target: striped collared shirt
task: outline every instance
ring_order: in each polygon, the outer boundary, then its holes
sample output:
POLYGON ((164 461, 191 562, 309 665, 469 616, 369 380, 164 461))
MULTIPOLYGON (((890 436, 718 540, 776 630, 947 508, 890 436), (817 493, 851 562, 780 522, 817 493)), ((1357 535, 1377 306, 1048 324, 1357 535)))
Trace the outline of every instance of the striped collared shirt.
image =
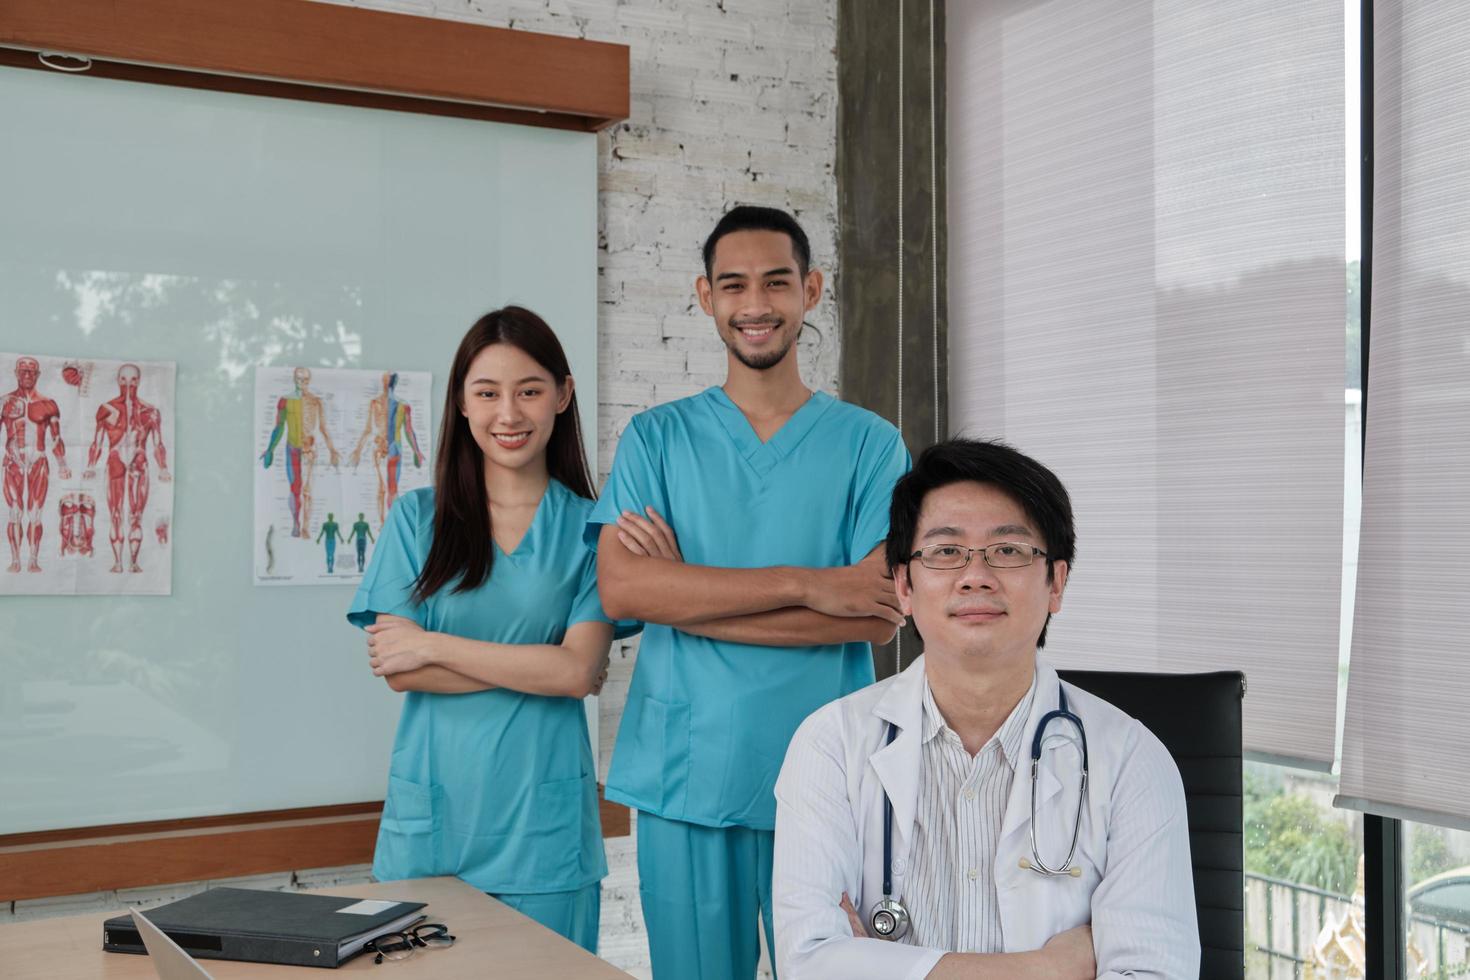
POLYGON ((911 854, 913 866, 904 886, 912 923, 906 943, 953 952, 1001 952, 1004 948, 995 881, 994 856, 1035 692, 1034 674, 1031 687, 997 731, 973 758, 966 751, 959 736, 947 726, 925 678, 924 689, 920 786, 911 854))

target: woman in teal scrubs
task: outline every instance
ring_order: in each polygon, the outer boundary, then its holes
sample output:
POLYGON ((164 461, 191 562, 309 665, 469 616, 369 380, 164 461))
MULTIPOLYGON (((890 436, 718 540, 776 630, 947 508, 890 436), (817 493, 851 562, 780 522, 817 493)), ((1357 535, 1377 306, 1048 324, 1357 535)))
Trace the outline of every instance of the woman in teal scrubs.
POLYGON ((572 378, 564 352, 550 328, 529 310, 510 306, 481 317, 464 337, 452 363, 433 486, 407 493, 394 504, 347 618, 367 631, 372 668, 395 690, 407 692, 395 741, 372 873, 380 880, 455 874, 595 953, 602 878, 606 875, 593 762, 582 700, 605 680, 611 639, 635 632, 638 624, 611 624, 598 601, 595 556, 582 541, 594 491, 583 452, 572 378))

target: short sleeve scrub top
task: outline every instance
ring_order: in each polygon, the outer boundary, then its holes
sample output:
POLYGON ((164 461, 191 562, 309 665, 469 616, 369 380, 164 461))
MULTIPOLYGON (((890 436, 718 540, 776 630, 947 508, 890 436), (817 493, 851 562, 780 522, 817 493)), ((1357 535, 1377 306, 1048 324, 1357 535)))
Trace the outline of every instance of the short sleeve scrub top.
MULTIPOLYGON (((582 700, 495 689, 467 694, 406 693, 392 753, 387 794, 374 856, 373 875, 381 881, 451 874, 503 900, 587 948, 595 950, 600 882, 607 872, 599 820, 595 770, 582 700)), ((383 613, 406 617, 429 631, 505 644, 557 644, 577 622, 608 622, 597 596, 595 554, 583 543, 583 528, 593 503, 552 479, 522 541, 510 555, 495 546, 491 576, 475 590, 455 593, 451 583, 420 604, 411 595, 433 541, 433 489, 414 490, 395 502, 346 618, 363 628, 383 613)), ((614 624, 617 636, 632 635, 638 623, 614 624)))

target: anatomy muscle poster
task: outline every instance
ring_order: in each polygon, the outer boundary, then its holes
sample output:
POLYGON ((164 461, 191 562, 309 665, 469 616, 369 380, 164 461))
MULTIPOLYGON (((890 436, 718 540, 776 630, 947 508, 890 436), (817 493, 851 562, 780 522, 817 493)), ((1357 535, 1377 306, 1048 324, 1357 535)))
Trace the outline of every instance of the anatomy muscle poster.
POLYGON ((0 594, 171 594, 175 392, 174 363, 72 358, 0 352, 0 431, 6 539, 0 558, 0 594))

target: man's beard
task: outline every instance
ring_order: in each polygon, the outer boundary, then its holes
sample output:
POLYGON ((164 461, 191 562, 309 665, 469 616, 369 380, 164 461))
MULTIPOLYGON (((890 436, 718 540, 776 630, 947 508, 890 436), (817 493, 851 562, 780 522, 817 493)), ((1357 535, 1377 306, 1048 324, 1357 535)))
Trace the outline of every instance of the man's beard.
MULTIPOLYGON (((734 339, 726 341, 727 349, 747 368, 760 371, 771 369, 783 361, 794 345, 796 337, 792 337, 784 346, 776 350, 765 351, 754 354, 745 354, 734 339)), ((742 336, 740 328, 732 321, 729 325, 732 333, 736 338, 742 336)), ((773 333, 778 330, 785 324, 772 324, 773 333)), ((754 325, 748 321, 745 326, 754 325)))

